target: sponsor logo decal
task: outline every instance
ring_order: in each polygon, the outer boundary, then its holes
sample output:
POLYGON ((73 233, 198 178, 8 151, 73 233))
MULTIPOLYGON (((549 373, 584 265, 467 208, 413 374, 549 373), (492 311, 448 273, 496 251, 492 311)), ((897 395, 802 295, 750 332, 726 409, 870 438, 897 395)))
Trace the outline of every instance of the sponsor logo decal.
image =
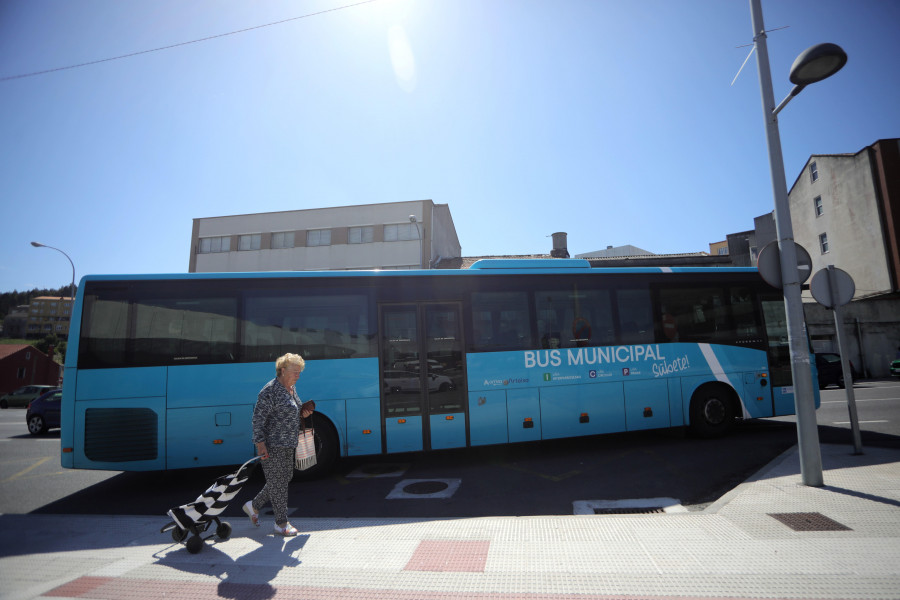
POLYGON ((517 377, 509 377, 511 378, 499 379, 485 379, 483 383, 484 386, 506 386, 512 384, 520 384, 529 383, 529 378, 517 377))

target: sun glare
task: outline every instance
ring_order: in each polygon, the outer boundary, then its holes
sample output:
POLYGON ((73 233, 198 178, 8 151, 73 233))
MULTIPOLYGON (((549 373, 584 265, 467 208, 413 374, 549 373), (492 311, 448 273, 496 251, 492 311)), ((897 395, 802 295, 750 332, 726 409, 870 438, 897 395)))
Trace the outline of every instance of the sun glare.
POLYGON ((416 87, 416 68, 414 55, 406 33, 402 26, 394 25, 388 31, 388 42, 389 52, 393 69, 398 85, 406 92, 413 92, 416 87))

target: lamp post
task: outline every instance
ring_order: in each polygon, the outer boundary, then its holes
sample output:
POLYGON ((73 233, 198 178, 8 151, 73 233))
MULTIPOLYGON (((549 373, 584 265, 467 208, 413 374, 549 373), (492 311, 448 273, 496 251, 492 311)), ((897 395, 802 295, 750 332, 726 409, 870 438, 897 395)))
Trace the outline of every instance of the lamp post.
POLYGON ((415 215, 409 215, 409 221, 416 225, 420 248, 419 265, 420 269, 422 267, 423 257, 422 258, 423 250, 423 243, 421 231, 419 227, 419 224, 415 215))
POLYGON ((70 257, 66 253, 61 250, 57 248, 42 244, 38 242, 32 241, 31 245, 35 247, 43 247, 53 249, 63 254, 69 261, 72 268, 72 281, 70 287, 70 296, 72 299, 73 307, 74 305, 74 292, 75 270, 74 265, 70 257))
POLYGON ((843 67, 847 60, 846 53, 836 44, 818 44, 801 53, 791 67, 790 80, 795 85, 791 92, 779 105, 775 104, 760 0, 750 0, 752 24, 755 43, 775 207, 774 215, 778 241, 791 360, 802 484, 814 487, 823 487, 822 465, 817 428, 808 343, 802 305, 801 284, 797 267, 797 261, 777 118, 777 114, 807 85, 829 77, 843 67))

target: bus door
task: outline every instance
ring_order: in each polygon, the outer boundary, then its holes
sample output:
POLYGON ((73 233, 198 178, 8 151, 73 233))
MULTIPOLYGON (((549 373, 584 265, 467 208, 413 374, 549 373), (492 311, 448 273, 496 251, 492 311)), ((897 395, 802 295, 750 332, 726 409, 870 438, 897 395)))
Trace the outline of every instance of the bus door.
POLYGON ((381 333, 380 346, 382 413, 384 421, 385 452, 401 452, 444 448, 463 447, 467 446, 465 373, 460 306, 455 303, 420 303, 416 304, 384 305, 380 308, 381 333))

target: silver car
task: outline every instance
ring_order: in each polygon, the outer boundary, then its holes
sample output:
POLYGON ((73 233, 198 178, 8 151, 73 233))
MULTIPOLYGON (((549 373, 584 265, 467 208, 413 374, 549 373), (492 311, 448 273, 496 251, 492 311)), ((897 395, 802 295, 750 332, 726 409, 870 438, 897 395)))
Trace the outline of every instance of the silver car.
POLYGON ((32 400, 56 387, 52 385, 27 385, 19 388, 11 392, 0 397, 0 408, 4 409, 15 406, 22 407, 26 407, 32 400))

